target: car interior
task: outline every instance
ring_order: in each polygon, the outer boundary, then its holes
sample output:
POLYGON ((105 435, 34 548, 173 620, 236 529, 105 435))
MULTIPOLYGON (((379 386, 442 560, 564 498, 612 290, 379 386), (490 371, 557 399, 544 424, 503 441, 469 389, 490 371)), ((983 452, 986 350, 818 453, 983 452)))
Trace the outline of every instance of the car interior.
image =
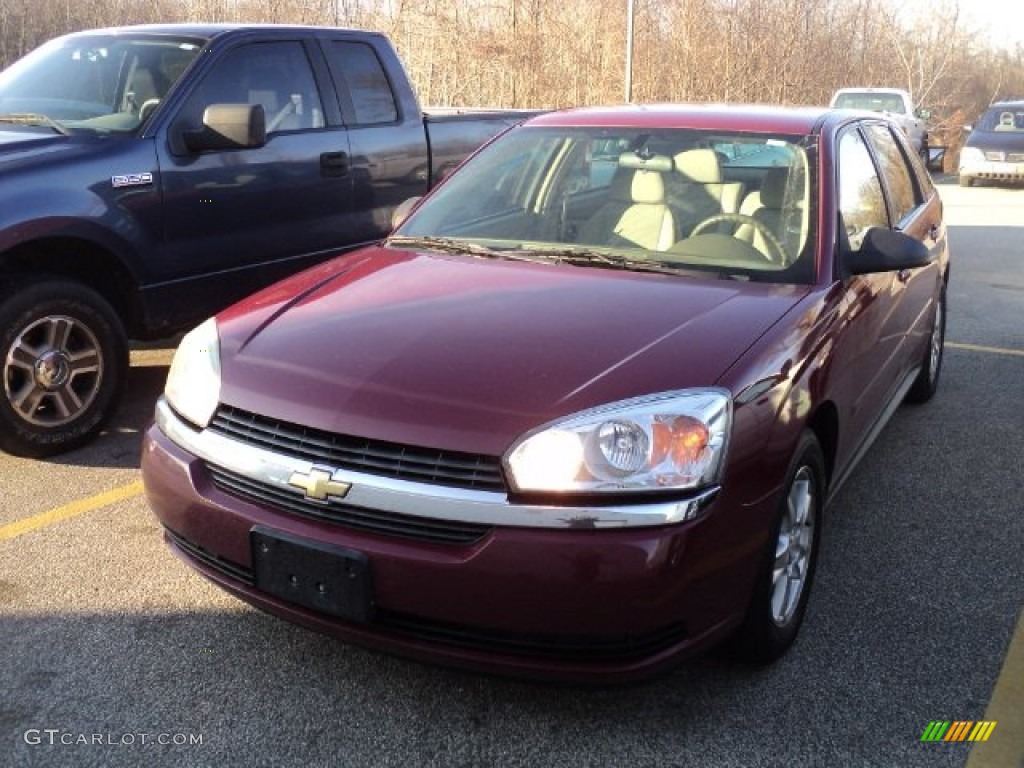
POLYGON ((458 175, 435 195, 434 203, 398 234, 422 232, 454 239, 464 238, 497 250, 572 251, 575 264, 587 252, 682 269, 728 272, 734 278, 780 282, 806 282, 812 275, 811 257, 801 258, 809 250, 812 195, 807 155, 796 137, 779 138, 757 134, 711 135, 699 131, 667 130, 659 134, 591 134, 575 130, 533 141, 503 142, 507 157, 477 156, 477 172, 458 175), (451 199, 450 207, 438 202, 451 199))

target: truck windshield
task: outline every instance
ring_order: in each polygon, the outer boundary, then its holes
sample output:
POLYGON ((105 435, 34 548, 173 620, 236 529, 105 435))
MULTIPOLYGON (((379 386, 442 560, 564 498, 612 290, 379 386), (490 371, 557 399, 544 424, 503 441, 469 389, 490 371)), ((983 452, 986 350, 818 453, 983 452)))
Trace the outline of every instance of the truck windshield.
POLYGON ((392 247, 442 250, 479 258, 526 259, 583 267, 711 276, 779 283, 807 283, 813 279, 814 179, 810 137, 709 130, 587 127, 523 127, 511 130, 477 154, 421 204, 389 240, 392 247))
POLYGON ((859 109, 878 112, 888 112, 892 114, 906 114, 904 102, 900 95, 865 92, 863 93, 852 93, 840 94, 835 100, 835 107, 841 109, 859 109))
POLYGON ((60 38, 39 48, 0 73, 0 124, 13 123, 46 127, 63 133, 85 131, 104 133, 131 133, 142 126, 203 47, 203 40, 151 36, 122 36, 98 35, 60 38))

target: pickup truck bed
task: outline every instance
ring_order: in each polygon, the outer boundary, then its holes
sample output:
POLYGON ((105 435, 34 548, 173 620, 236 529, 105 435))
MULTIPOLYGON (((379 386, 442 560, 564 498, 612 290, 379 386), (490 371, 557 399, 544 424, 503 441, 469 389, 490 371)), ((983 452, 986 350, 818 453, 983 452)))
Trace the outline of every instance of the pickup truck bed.
POLYGON ((115 408, 127 368, 126 338, 159 338, 194 323, 276 279, 338 253, 379 239, 389 230, 392 210, 405 199, 424 193, 484 141, 533 113, 497 110, 422 112, 396 53, 383 35, 357 30, 281 26, 155 25, 83 32, 54 40, 0 73, 0 450, 39 457, 76 447, 96 434, 115 408))

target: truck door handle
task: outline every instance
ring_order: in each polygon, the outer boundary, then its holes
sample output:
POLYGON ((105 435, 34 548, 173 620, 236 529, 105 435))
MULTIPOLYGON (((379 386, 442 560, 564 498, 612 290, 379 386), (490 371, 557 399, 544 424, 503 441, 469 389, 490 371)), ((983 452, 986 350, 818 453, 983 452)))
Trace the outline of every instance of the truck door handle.
POLYGON ((342 177, 348 174, 349 170, 349 158, 346 152, 342 151, 336 152, 328 152, 320 154, 320 160, 321 174, 326 177, 342 177))

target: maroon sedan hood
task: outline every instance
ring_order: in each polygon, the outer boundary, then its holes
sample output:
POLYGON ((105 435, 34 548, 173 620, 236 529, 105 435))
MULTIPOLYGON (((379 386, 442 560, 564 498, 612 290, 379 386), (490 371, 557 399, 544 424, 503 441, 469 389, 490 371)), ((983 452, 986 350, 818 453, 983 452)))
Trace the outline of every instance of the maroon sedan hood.
POLYGON ((802 288, 430 254, 371 247, 311 270, 257 295, 221 315, 223 402, 263 415, 341 433, 438 448, 499 455, 521 434, 556 417, 625 398, 679 388, 713 385, 736 359, 807 292, 802 288))

